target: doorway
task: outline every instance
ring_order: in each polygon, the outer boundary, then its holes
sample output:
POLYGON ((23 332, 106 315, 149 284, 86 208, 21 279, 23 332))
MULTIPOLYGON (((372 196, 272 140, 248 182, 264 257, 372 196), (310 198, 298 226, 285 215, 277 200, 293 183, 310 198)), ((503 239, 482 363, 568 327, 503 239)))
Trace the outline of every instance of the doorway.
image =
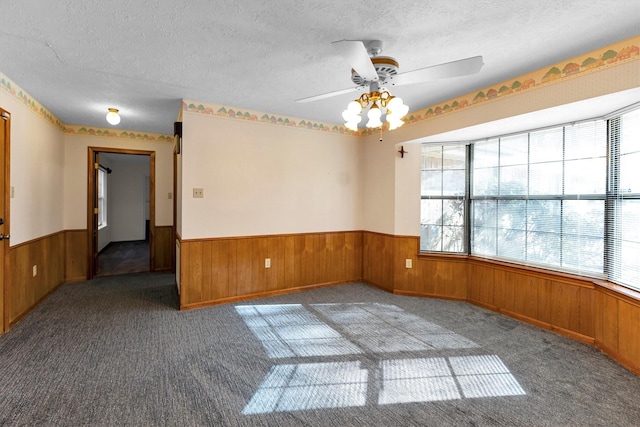
POLYGON ((115 149, 96 147, 89 147, 89 169, 88 220, 90 225, 88 234, 89 258, 88 279, 98 276, 154 271, 155 187, 155 152, 150 151, 115 149))

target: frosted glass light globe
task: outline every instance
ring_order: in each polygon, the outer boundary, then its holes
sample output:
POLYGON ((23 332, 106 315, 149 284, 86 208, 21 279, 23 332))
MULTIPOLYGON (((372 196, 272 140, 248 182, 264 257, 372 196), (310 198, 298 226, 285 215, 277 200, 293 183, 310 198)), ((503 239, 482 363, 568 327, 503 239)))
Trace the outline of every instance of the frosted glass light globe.
POLYGON ((394 111, 394 110, 402 105, 403 105, 403 101, 401 98, 397 97, 392 97, 390 101, 386 104, 388 110, 394 111))
POLYGON ((356 101, 352 101, 348 104, 347 108, 347 112, 348 111, 355 115, 359 114, 362 110, 362 108, 360 104, 356 101))
POLYGON ((116 125, 120 123, 121 119, 119 115, 119 110, 114 108, 108 108, 109 111, 106 116, 106 119, 108 123, 115 126, 116 125))

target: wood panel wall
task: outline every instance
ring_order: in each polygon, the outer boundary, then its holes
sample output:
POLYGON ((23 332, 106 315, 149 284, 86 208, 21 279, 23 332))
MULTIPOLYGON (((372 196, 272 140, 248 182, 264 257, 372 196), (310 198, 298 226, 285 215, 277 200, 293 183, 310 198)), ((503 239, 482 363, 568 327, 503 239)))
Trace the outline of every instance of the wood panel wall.
POLYGON ((402 293, 412 295, 433 297, 456 300, 466 300, 468 287, 467 260, 462 257, 451 255, 436 256, 428 257, 419 256, 417 260, 417 264, 415 268, 416 278, 410 288, 398 288, 395 293, 402 293))
POLYGON ((155 261, 154 266, 154 271, 172 271, 174 268, 174 261, 175 239, 173 226, 156 226, 154 232, 154 247, 155 245, 154 257, 155 261))
POLYGON ((469 266, 468 289, 469 294, 468 301, 473 303, 527 322, 589 344, 594 344, 595 319, 594 314, 594 283, 588 279, 582 280, 576 277, 533 269, 525 269, 514 265, 471 258, 468 262, 469 266))
POLYGON ((394 236, 384 234, 369 232, 363 232, 362 242, 363 246, 363 269, 363 280, 378 287, 393 293, 394 287, 394 279, 397 269, 394 261, 395 247, 395 240, 394 236))
MULTIPOLYGON (((190 308, 362 280, 393 293, 406 295, 464 300, 595 346, 640 376, 640 293, 609 283, 553 272, 473 257, 436 254, 419 254, 419 238, 360 231, 181 241, 181 308, 190 308), (265 268, 265 258, 270 258, 271 268, 265 268), (411 259, 412 268, 406 268, 406 259, 411 259)), ((87 271, 87 249, 86 230, 68 230, 10 247, 10 279, 5 296, 5 305, 10 326, 17 321, 49 293, 66 281, 85 280, 87 271), (38 266, 38 275, 32 276, 33 264, 38 266)), ((172 269, 174 244, 172 227, 156 227, 156 269, 172 269)))
POLYGON ((605 282, 600 282, 587 278, 473 257, 439 254, 419 254, 419 237, 393 236, 363 231, 363 280, 396 294, 463 300, 600 348, 611 357, 640 376, 640 293, 605 282), (406 259, 412 259, 412 268, 406 268, 406 259))
MULTIPOLYGON (((65 237, 65 281, 70 282, 87 280, 88 266, 88 256, 87 229, 80 230, 68 230, 64 231, 65 237)), ((172 271, 174 267, 174 234, 172 226, 159 226, 154 228, 154 256, 155 262, 153 271, 172 271)))
MULTIPOLYGON (((86 280, 88 270, 87 259, 87 229, 80 230, 66 230, 16 245, 9 248, 9 258, 10 278, 6 286, 4 305, 9 326, 14 324, 34 307, 45 297, 63 283, 86 280), (33 265, 37 266, 37 275, 33 276, 33 265)), ((173 227, 169 226, 155 227, 155 254, 156 258, 155 271, 169 270, 173 269, 173 227)))
POLYGON ((640 375, 640 298, 626 296, 624 290, 612 285, 600 285, 595 296, 595 311, 596 315, 595 330, 595 345, 623 365, 640 375))
POLYGON ((5 299, 9 325, 13 325, 32 308, 52 291, 65 282, 65 232, 59 232, 14 246, 10 248, 10 280, 6 286, 5 299), (33 266, 37 266, 37 274, 33 276, 33 266))
POLYGON ((419 256, 419 238, 414 236, 395 236, 363 231, 363 280, 376 286, 397 294, 412 296, 434 297, 459 300, 465 300, 467 295, 467 257, 445 255, 419 256), (411 260, 411 268, 407 268, 406 264, 407 260, 411 260))
POLYGON ((597 347, 624 366, 640 376, 640 293, 609 283, 560 273, 485 260, 470 258, 468 262, 469 273, 468 284, 468 301, 473 303, 597 347))
POLYGON ((272 295, 320 286, 356 281, 362 279, 362 232, 336 232, 306 234, 196 240, 181 240, 180 245, 181 281, 180 306, 184 309, 260 296, 272 295), (270 258, 270 268, 265 268, 265 261, 270 258))
POLYGON ((86 228, 81 230, 65 230, 65 280, 68 282, 87 280, 88 263, 87 242, 87 232, 86 228))

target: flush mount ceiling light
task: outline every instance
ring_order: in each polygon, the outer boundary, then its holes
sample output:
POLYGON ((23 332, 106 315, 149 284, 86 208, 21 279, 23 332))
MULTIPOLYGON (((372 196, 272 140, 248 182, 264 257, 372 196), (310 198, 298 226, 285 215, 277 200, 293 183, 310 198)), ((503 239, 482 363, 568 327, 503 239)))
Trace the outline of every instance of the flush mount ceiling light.
POLYGON ((382 127, 383 123, 381 119, 382 115, 386 114, 385 120, 389 123, 390 131, 403 124, 402 117, 408 113, 408 108, 401 99, 390 94, 386 87, 414 84, 440 79, 462 76, 478 73, 483 65, 483 56, 477 56, 440 64, 403 73, 399 73, 399 64, 393 57, 379 56, 382 51, 383 43, 379 40, 339 40, 331 43, 338 53, 352 66, 351 79, 355 87, 340 90, 300 99, 296 102, 305 103, 324 99, 360 90, 366 90, 358 99, 349 103, 342 116, 345 120, 345 126, 349 129, 355 131, 362 119, 361 112, 368 108, 366 126, 370 128, 382 127))
POLYGON ((108 108, 108 112, 106 116, 106 119, 108 123, 115 126, 115 125, 119 124, 121 119, 119 115, 119 110, 115 108, 108 108))

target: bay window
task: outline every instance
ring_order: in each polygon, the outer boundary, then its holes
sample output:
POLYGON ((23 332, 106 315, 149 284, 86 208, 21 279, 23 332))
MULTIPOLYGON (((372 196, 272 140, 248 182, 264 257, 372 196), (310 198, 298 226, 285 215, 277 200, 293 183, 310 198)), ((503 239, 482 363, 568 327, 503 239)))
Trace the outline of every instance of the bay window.
POLYGON ((640 290, 640 108, 609 119, 593 120, 476 141, 464 146, 443 146, 424 144, 422 148, 421 251, 461 253, 605 279, 640 290))

